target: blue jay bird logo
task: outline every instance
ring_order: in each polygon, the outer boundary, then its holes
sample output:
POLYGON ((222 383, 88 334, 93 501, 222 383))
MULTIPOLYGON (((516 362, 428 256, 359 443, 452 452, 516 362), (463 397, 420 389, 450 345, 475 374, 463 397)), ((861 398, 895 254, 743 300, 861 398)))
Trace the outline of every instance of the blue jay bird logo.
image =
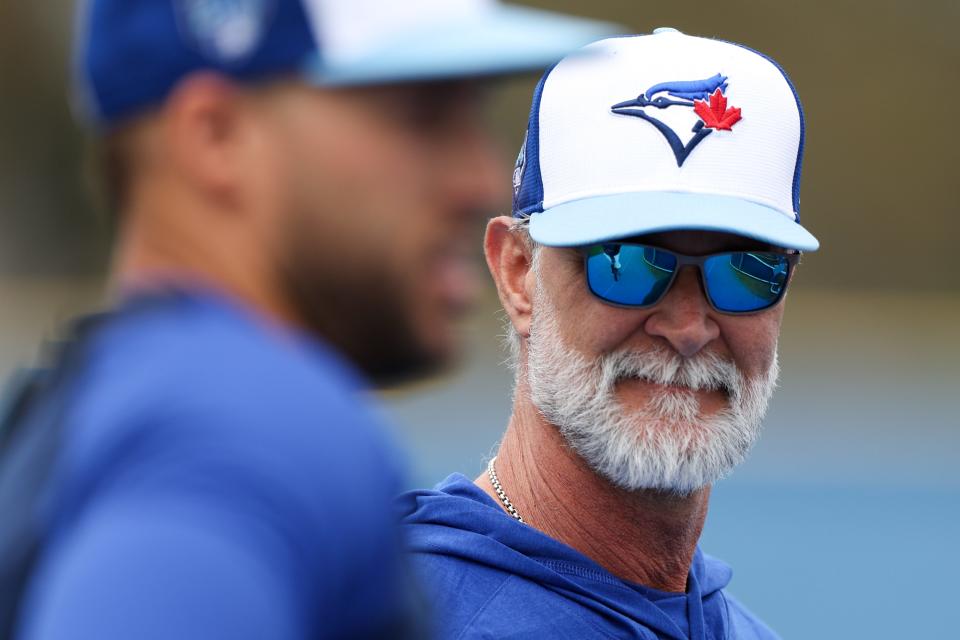
POLYGON ((636 98, 615 104, 610 108, 613 113, 641 118, 652 124, 664 137, 674 152, 678 167, 682 166, 689 155, 701 142, 715 130, 730 130, 741 118, 741 110, 735 107, 728 108, 725 93, 728 85, 726 76, 719 74, 700 80, 664 82, 653 85, 636 98), (678 132, 689 131, 685 142, 678 132))

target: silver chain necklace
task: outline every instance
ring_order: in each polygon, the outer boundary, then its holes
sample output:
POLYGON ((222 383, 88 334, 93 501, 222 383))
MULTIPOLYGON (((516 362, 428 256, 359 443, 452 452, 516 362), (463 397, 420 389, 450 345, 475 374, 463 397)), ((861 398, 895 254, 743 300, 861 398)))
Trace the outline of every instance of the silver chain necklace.
POLYGON ((496 456, 489 461, 487 469, 488 476, 493 487, 497 495, 508 513, 518 521, 524 523, 523 519, 517 511, 503 489, 498 478, 494 465, 496 456))

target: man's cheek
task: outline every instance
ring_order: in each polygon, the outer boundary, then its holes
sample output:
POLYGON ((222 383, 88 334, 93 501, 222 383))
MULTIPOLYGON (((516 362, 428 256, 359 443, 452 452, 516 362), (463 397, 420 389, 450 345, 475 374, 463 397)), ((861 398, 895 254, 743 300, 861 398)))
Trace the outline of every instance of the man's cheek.
POLYGON ((755 331, 741 335, 733 346, 734 356, 739 368, 749 377, 754 377, 766 374, 776 358, 777 340, 777 331, 769 329, 755 331))

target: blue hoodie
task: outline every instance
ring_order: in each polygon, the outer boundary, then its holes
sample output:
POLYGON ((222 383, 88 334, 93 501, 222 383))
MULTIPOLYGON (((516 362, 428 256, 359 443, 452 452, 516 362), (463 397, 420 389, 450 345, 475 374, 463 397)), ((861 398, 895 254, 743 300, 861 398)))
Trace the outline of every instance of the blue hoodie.
POLYGON ((452 474, 434 489, 407 493, 400 498, 406 537, 413 553, 415 568, 432 601, 438 639, 464 639, 549 638, 553 640, 595 638, 628 638, 685 640, 776 639, 776 635, 724 590, 733 573, 727 565, 696 550, 685 594, 667 593, 618 578, 581 553, 506 514, 493 499, 461 474, 452 474))

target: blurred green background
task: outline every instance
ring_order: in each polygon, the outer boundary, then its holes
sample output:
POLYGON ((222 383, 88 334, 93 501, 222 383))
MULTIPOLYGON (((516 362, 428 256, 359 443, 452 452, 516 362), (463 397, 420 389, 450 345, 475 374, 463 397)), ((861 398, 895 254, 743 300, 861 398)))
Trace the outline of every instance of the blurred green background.
MULTIPOLYGON (((529 4, 620 22, 639 34, 660 26, 745 43, 778 59, 796 84, 806 111, 808 136, 801 198, 804 223, 821 239, 823 250, 806 258, 790 297, 781 345, 784 373, 762 441, 748 463, 717 487, 703 543, 706 551, 730 561, 736 573, 731 589, 788 638, 897 638, 958 637, 949 612, 960 592, 951 578, 960 572, 960 422, 956 403, 960 392, 960 271, 955 244, 960 234, 960 146, 955 141, 960 90, 960 3, 955 0, 881 0, 868 3, 839 0, 640 3, 623 0, 569 0, 529 4)), ((53 0, 44 3, 4 2, 0 8, 0 374, 34 360, 38 342, 72 314, 101 301, 110 227, 85 197, 83 136, 71 123, 67 90, 72 2, 53 0)), ((498 439, 509 412, 510 375, 500 363, 498 306, 490 290, 466 328, 469 354, 461 368, 442 379, 387 398, 387 409, 400 424, 411 455, 414 483, 429 485, 453 470, 475 475, 498 439)), ((494 120, 504 147, 504 184, 522 136, 535 77, 507 81, 494 104, 494 120)))

